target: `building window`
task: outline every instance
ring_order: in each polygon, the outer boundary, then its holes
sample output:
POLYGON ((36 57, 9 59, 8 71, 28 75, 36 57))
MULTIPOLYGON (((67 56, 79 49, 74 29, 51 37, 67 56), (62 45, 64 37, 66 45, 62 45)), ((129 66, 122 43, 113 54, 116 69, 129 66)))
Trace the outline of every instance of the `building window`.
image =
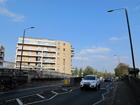
POLYGON ((53 53, 51 53, 51 56, 53 56, 53 53))
POLYGON ((40 52, 36 52, 36 55, 40 55, 40 52))
POLYGON ((40 57, 36 57, 36 61, 40 61, 40 57))
POLYGON ((29 46, 29 48, 30 50, 32 46, 29 46))
POLYGON ((29 55, 31 55, 31 51, 29 51, 29 55))
POLYGON ((57 64, 57 67, 59 67, 59 64, 57 64))
POLYGON ((58 48, 58 51, 60 51, 60 48, 58 48))
POLYGON ((52 48, 52 51, 54 51, 54 48, 52 48))
POLYGON ((59 61, 59 58, 56 60, 59 61))
POLYGON ((59 72, 59 69, 56 70, 59 72))
POLYGON ((47 52, 44 52, 43 55, 46 56, 47 56, 47 52))
POLYGON ((65 68, 65 64, 63 64, 63 68, 65 68))
POLYGON ((39 45, 38 47, 39 51, 41 48, 39 45))
POLYGON ((27 64, 30 65, 30 63, 27 64))
POLYGON ((63 46, 65 46, 65 43, 63 43, 63 46))
POLYGON ((65 63, 65 59, 63 59, 63 63, 65 63))
POLYGON ((47 47, 44 47, 45 50, 47 50, 47 47))
POLYGON ((60 42, 58 42, 58 47, 60 47, 60 42))
POLYGON ((63 73, 65 73, 65 70, 63 70, 63 73))
POLYGON ((30 57, 28 57, 28 61, 30 61, 30 57))
POLYGON ((63 51, 65 51, 65 48, 63 48, 63 51))
POLYGON ((65 53, 63 53, 63 56, 65 56, 65 53))
POLYGON ((53 64, 51 64, 51 67, 53 67, 53 64))
POLYGON ((58 53, 58 57, 60 57, 60 53, 58 53))

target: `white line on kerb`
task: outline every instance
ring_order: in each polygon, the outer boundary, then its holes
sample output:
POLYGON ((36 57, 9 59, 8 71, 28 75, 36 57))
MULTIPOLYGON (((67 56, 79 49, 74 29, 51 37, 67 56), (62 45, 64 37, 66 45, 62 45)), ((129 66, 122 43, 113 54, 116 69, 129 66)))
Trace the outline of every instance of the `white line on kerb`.
POLYGON ((46 97, 41 96, 43 95, 37 94, 35 94, 43 99, 46 97))
POLYGON ((23 104, 18 98, 16 99, 19 104, 19 105, 23 105, 23 104))

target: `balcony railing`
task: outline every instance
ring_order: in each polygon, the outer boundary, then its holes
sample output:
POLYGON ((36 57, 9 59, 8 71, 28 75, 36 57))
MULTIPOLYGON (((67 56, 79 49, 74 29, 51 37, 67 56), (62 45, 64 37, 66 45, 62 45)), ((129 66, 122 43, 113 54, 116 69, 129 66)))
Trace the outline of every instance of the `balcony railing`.
POLYGON ((45 63, 46 62, 47 64, 47 62, 51 63, 55 63, 55 61, 53 60, 41 60, 45 63))
MULTIPOLYGON (((54 50, 50 49, 42 49, 44 48, 40 49, 38 48, 34 49, 26 47, 24 47, 23 50, 27 50, 32 51, 30 50, 41 51, 51 51, 55 52, 57 50, 52 49, 54 50)), ((19 47, 17 48, 21 50, 23 48, 19 47)))
POLYGON ((76 49, 73 48, 71 48, 71 52, 72 52, 76 49))
POLYGON ((71 57, 73 57, 75 54, 76 53, 71 53, 71 57))
MULTIPOLYGON (((31 57, 37 56, 50 57, 57 57, 55 55, 51 55, 39 54, 34 55, 32 54, 22 54, 23 57, 24 56, 33 56, 31 57)), ((21 53, 16 54, 19 56, 21 55, 21 53)))
MULTIPOLYGON (((32 44, 43 45, 47 45, 56 46, 56 44, 51 42, 46 42, 36 41, 32 41, 24 40, 24 44, 32 44)), ((19 40, 18 43, 22 43, 22 40, 19 40)))
POLYGON ((76 69, 73 67, 71 67, 71 71, 74 71, 76 69))
POLYGON ((0 52, 5 52, 5 50, 1 49, 0 48, 0 52))

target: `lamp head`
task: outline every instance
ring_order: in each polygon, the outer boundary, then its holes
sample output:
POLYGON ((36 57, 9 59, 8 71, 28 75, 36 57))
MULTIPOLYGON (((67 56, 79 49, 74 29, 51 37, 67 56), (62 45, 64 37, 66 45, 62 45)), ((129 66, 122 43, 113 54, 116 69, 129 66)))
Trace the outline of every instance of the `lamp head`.
POLYGON ((33 25, 31 28, 35 28, 33 25))
POLYGON ((114 10, 108 10, 108 12, 112 12, 114 10))

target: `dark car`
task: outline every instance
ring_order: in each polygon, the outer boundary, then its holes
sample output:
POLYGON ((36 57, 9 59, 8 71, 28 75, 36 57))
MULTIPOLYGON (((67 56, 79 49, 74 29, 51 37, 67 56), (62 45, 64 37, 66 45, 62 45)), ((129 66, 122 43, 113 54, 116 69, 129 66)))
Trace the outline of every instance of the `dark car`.
POLYGON ((111 78, 109 77, 105 77, 104 82, 111 82, 111 78))

